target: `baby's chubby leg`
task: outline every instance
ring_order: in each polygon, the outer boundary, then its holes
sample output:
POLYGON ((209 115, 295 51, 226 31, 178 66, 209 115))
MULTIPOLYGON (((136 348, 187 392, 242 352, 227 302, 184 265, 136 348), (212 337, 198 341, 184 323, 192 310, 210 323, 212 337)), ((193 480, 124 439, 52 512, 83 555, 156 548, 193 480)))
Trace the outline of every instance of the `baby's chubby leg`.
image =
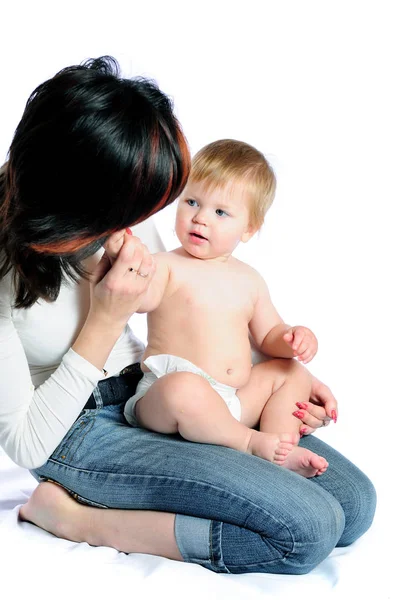
MULTIPOLYGON (((311 387, 311 375, 301 364, 294 360, 286 359, 276 359, 254 365, 248 384, 241 388, 237 394, 242 404, 242 421, 251 428, 259 424, 260 431, 270 433, 274 432, 278 433, 289 432, 298 434, 303 424, 292 414, 296 409, 296 402, 309 402, 311 387)), ((287 456, 282 466, 295 471, 304 476, 309 477, 322 474, 328 467, 327 460, 303 448, 295 447, 287 456)))
POLYGON ((224 401, 219 395, 201 375, 185 372, 174 372, 159 378, 136 404, 136 417, 139 425, 158 432, 168 434, 178 433, 187 440, 203 443, 221 445, 245 452, 254 453, 252 441, 254 436, 263 438, 263 444, 259 445, 260 449, 256 455, 281 465, 298 440, 298 434, 286 433, 262 433, 251 429, 233 417, 224 401))

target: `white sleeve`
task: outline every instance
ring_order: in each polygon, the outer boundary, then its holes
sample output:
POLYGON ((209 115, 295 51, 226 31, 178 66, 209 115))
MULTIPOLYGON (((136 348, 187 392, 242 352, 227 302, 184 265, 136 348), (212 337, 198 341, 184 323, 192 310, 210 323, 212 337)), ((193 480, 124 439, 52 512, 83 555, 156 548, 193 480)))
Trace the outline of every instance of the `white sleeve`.
POLYGON ((0 444, 11 459, 20 466, 30 469, 38 467, 46 461, 65 435, 76 419, 99 380, 103 378, 103 373, 71 349, 65 354, 59 367, 43 384, 34 389, 25 353, 17 332, 11 318, 11 309, 9 299, 2 297, 0 301, 0 444))
MULTIPOLYGON (((35 389, 32 384, 29 367, 23 345, 12 320, 11 305, 11 293, 3 279, 0 283, 0 445, 14 462, 23 467, 31 469, 42 465, 47 460, 71 427, 81 411, 99 380, 103 378, 103 373, 71 349, 66 352, 59 366, 50 377, 35 389)), ((165 249, 152 217, 133 229, 134 234, 140 236, 151 252, 155 252, 165 249)))

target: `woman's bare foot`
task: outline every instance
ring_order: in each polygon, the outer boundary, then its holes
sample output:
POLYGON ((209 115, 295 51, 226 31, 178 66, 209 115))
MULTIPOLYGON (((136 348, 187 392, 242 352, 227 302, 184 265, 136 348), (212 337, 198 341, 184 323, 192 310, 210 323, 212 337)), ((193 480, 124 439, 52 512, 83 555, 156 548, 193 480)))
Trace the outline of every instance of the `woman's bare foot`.
POLYGON ((79 530, 82 525, 82 521, 81 514, 82 508, 68 493, 65 489, 56 484, 48 482, 42 482, 34 491, 27 503, 21 507, 19 515, 22 520, 28 521, 49 532, 58 537, 78 542, 83 540, 83 536, 79 536, 79 530))
POLYGON ((295 446, 286 456, 281 466, 297 473, 307 478, 310 478, 324 473, 328 467, 328 462, 322 457, 314 453, 307 449, 295 446))
POLYGON ((277 434, 261 432, 255 430, 251 430, 251 436, 249 442, 247 451, 252 454, 279 465, 283 465, 299 440, 299 435, 294 433, 289 433, 277 434))
POLYGON ((20 519, 29 521, 59 537, 76 542, 86 542, 93 546, 107 546, 126 553, 137 552, 162 556, 173 560, 184 561, 176 544, 174 529, 175 515, 170 513, 156 512, 148 510, 134 510, 102 509, 78 504, 61 486, 48 482, 40 484, 33 493, 27 504, 20 508, 20 519))

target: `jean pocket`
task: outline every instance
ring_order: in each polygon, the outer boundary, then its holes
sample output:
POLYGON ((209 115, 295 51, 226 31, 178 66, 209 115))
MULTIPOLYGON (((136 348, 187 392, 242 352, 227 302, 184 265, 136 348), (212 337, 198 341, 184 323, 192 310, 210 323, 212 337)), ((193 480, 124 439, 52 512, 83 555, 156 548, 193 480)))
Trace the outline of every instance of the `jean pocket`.
POLYGON ((86 436, 94 426, 98 410, 90 410, 81 415, 75 422, 61 442, 55 450, 50 459, 60 462, 65 463, 72 461, 77 451, 78 451, 86 436))

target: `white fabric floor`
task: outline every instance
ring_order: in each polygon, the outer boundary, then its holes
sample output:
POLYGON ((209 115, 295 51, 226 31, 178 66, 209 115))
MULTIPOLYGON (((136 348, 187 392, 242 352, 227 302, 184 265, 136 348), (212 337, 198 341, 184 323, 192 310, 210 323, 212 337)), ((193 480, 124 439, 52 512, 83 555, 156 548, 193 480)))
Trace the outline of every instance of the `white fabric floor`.
MULTIPOLYGON (((149 555, 127 555, 105 547, 96 548, 59 539, 18 518, 19 506, 26 502, 37 483, 28 472, 16 466, 0 451, 0 566, 2 589, 15 588, 14 598, 34 597, 47 598, 88 597, 113 598, 164 598, 178 600, 185 598, 229 599, 288 598, 324 598, 333 596, 337 598, 367 597, 391 600, 395 598, 395 579, 389 558, 395 559, 392 553, 387 551, 392 536, 385 534, 385 511, 381 503, 374 525, 366 535, 350 548, 336 550, 310 574, 301 576, 285 576, 258 574, 238 575, 217 575, 199 566, 181 563, 149 555)), ((391 533, 395 524, 391 523, 391 533)))

